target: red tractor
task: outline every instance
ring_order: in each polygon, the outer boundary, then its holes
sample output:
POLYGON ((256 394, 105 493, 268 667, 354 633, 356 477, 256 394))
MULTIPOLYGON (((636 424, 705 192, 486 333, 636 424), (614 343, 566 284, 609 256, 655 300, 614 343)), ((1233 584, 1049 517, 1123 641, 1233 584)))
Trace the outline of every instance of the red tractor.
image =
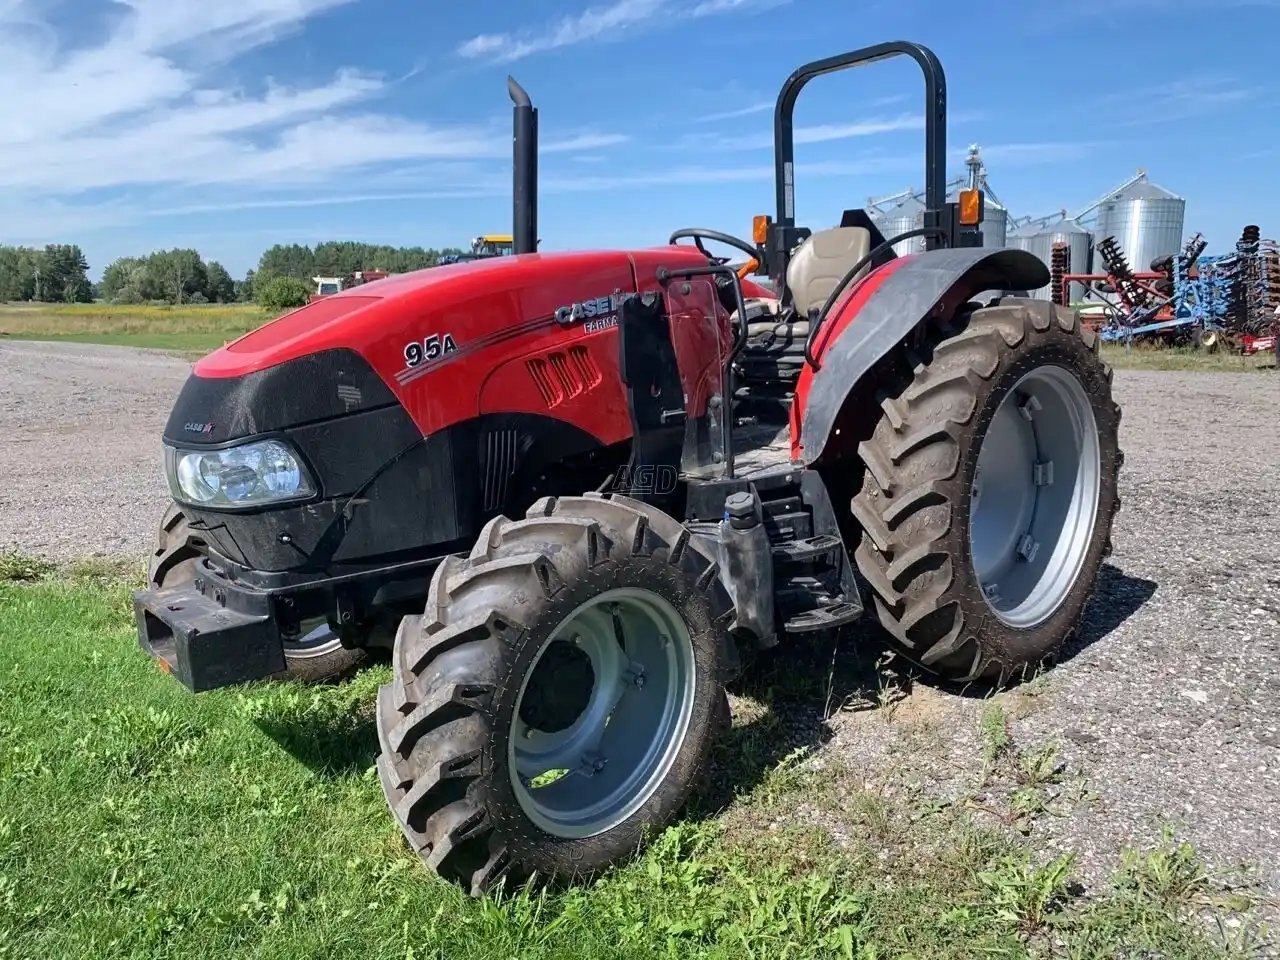
POLYGON ((1094 338, 1068 309, 1014 295, 975 302, 981 292, 1030 290, 1049 282, 1048 269, 1028 252, 981 248, 981 193, 944 202, 945 75, 934 53, 914 43, 892 42, 804 65, 784 83, 775 112, 777 216, 758 218, 750 241, 703 229, 677 230, 666 244, 642 250, 536 254, 536 112, 515 81, 515 255, 399 275, 325 298, 259 328, 197 363, 164 431, 173 505, 164 520, 149 588, 134 597, 142 646, 192 691, 270 677, 326 677, 349 669, 372 648, 389 648, 395 676, 378 694, 379 772, 394 818, 430 868, 480 894, 508 876, 582 877, 630 855, 678 812, 728 717, 724 686, 750 652, 870 618, 907 657, 946 680, 1007 679, 1046 659, 1077 628, 1107 553, 1117 494, 1119 412, 1094 338), (900 54, 915 60, 926 85, 926 221, 926 252, 898 258, 862 210, 845 211, 839 227, 810 231, 794 223, 793 105, 813 77, 900 54), (738 270, 704 244, 725 242, 747 258, 738 270))

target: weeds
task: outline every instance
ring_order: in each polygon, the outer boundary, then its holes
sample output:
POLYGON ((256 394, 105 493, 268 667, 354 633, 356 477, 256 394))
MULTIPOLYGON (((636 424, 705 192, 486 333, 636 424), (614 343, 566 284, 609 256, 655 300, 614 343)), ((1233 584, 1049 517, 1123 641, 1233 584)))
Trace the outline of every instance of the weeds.
POLYGON ((1056 784, 1062 782, 1065 766, 1060 758, 1059 748, 1053 744, 1048 744, 1036 751, 1018 754, 1016 771, 1018 778, 1027 787, 1036 788, 1051 784, 1056 784))
POLYGON ((999 779, 1013 787, 1007 799, 1007 813, 989 803, 980 803, 970 798, 969 805, 993 815, 1026 836, 1031 832, 1037 819, 1047 812, 1053 812, 1050 805, 1060 794, 1052 788, 1063 782, 1066 770, 1057 745, 1047 744, 1035 750, 1025 751, 1018 748, 1010 734, 1008 717, 1002 705, 990 702, 984 708, 979 721, 979 732, 983 753, 983 770, 981 784, 987 786, 999 779))
POLYGON ((181 306, 90 304, 0 304, 0 335, 32 340, 62 340, 182 350, 205 350, 222 345, 270 319, 270 315, 254 304, 185 305, 181 306))
POLYGON ((25 555, 13 550, 0 550, 0 582, 35 582, 46 578, 56 569, 54 564, 44 559, 25 555))
POLYGON ((1122 343, 1102 344, 1101 356, 1106 363, 1117 369, 1134 369, 1174 371, 1251 372, 1275 369, 1275 352, 1268 351, 1248 357, 1229 352, 1205 353, 1190 347, 1164 347, 1136 344, 1129 350, 1122 343))
POLYGON ((989 703, 982 711, 979 730, 983 748, 984 763, 989 773, 994 764, 1002 758, 1011 747, 1012 743, 1008 729, 1008 719, 1002 706, 996 703, 989 703))
POLYGON ((1023 935, 1040 932, 1052 912, 1060 910, 1066 902, 1073 857, 1067 853, 1042 866, 1036 866, 1023 859, 1007 856, 991 869, 979 873, 979 879, 990 894, 999 916, 1015 925, 1023 935))
POLYGON ((1154 847, 1144 850, 1127 849, 1123 852, 1116 878, 1117 887, 1152 901, 1171 906, 1187 906, 1204 899, 1208 887, 1209 875, 1198 861, 1193 847, 1186 841, 1175 842, 1172 829, 1167 824, 1162 830, 1160 842, 1154 847))

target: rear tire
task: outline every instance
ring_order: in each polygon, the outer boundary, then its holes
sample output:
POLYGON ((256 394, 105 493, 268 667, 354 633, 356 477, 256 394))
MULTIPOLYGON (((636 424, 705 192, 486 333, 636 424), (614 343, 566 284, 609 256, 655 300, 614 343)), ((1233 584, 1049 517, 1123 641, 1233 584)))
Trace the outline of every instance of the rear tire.
POLYGON ((377 720, 381 749, 378 767, 386 798, 410 845, 431 869, 478 896, 505 879, 571 880, 591 875, 639 852, 651 834, 672 821, 706 769, 713 740, 724 725, 728 600, 718 582, 716 563, 676 520, 631 499, 590 495, 539 500, 521 522, 499 517, 487 524, 467 561, 450 556, 433 575, 424 616, 404 618, 393 649, 394 680, 379 690, 377 720), (645 640, 645 609, 661 627, 645 640), (602 666, 609 658, 626 666, 625 673, 602 666), (597 693, 610 704, 596 712, 597 693), (616 598, 609 608, 592 605, 616 598))
POLYGON ((1119 505, 1116 480, 1123 457, 1118 447, 1119 407, 1111 400, 1111 370, 1097 357, 1098 337, 1079 323, 1075 311, 1043 301, 1005 299, 997 306, 972 311, 935 336, 884 389, 881 417, 859 451, 866 470, 851 511, 863 530, 855 562, 869 586, 875 616, 905 655, 933 673, 958 681, 1016 676, 1053 654, 1076 629, 1109 549, 1113 516, 1119 505), (984 440, 992 439, 988 484, 979 469, 984 440), (978 513, 985 485, 987 510, 978 513), (1039 461, 1054 461, 1047 473, 1039 461))
MULTIPOLYGON (((153 589, 163 589, 184 585, 193 579, 199 561, 205 552, 205 544, 190 528, 187 518, 178 504, 170 504, 162 518, 156 547, 149 564, 148 579, 153 589)), ((325 682, 352 674, 368 662, 369 656, 366 650, 342 647, 336 636, 322 636, 318 643, 284 641, 285 671, 271 678, 277 680, 295 680, 307 683, 325 682)))

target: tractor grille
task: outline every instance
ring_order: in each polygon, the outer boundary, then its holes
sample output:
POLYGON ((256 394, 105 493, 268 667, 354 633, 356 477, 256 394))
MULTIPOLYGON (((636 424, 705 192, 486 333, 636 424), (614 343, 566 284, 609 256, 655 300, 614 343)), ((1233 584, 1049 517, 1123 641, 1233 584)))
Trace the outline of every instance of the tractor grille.
POLYGON ((484 510, 490 511, 500 509, 506 501, 511 482, 517 466, 518 448, 518 432, 514 429, 493 430, 486 435, 484 447, 484 482, 483 486, 484 510))

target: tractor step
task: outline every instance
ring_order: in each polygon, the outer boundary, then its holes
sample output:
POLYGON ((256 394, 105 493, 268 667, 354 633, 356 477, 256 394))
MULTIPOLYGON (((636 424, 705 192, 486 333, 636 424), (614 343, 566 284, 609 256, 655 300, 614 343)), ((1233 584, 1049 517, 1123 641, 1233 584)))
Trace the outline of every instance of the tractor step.
POLYGON ((862 604, 845 601, 838 601, 794 615, 784 623, 784 632, 791 634, 831 629, 856 622, 862 617, 863 609, 862 604))
POLYGON ((823 534, 800 540, 783 541, 772 544, 772 553, 775 561, 804 562, 823 558, 842 546, 842 542, 839 537, 823 534))
POLYGON ((772 514, 765 512, 764 525, 774 546, 785 541, 805 540, 813 536, 812 518, 808 512, 802 509, 794 512, 787 512, 772 514))
POLYGON ((775 578, 775 604, 781 629, 784 634, 808 633, 836 628, 856 621, 863 615, 863 605, 848 570, 843 541, 837 531, 821 532, 815 530, 821 516, 831 516, 825 488, 811 481, 808 485, 798 478, 770 492, 772 498, 762 501, 764 524, 769 535, 775 578))
POLYGON ((783 514, 799 513, 804 510, 803 499, 798 495, 786 495, 773 499, 766 499, 761 502, 762 511, 767 521, 783 514))

